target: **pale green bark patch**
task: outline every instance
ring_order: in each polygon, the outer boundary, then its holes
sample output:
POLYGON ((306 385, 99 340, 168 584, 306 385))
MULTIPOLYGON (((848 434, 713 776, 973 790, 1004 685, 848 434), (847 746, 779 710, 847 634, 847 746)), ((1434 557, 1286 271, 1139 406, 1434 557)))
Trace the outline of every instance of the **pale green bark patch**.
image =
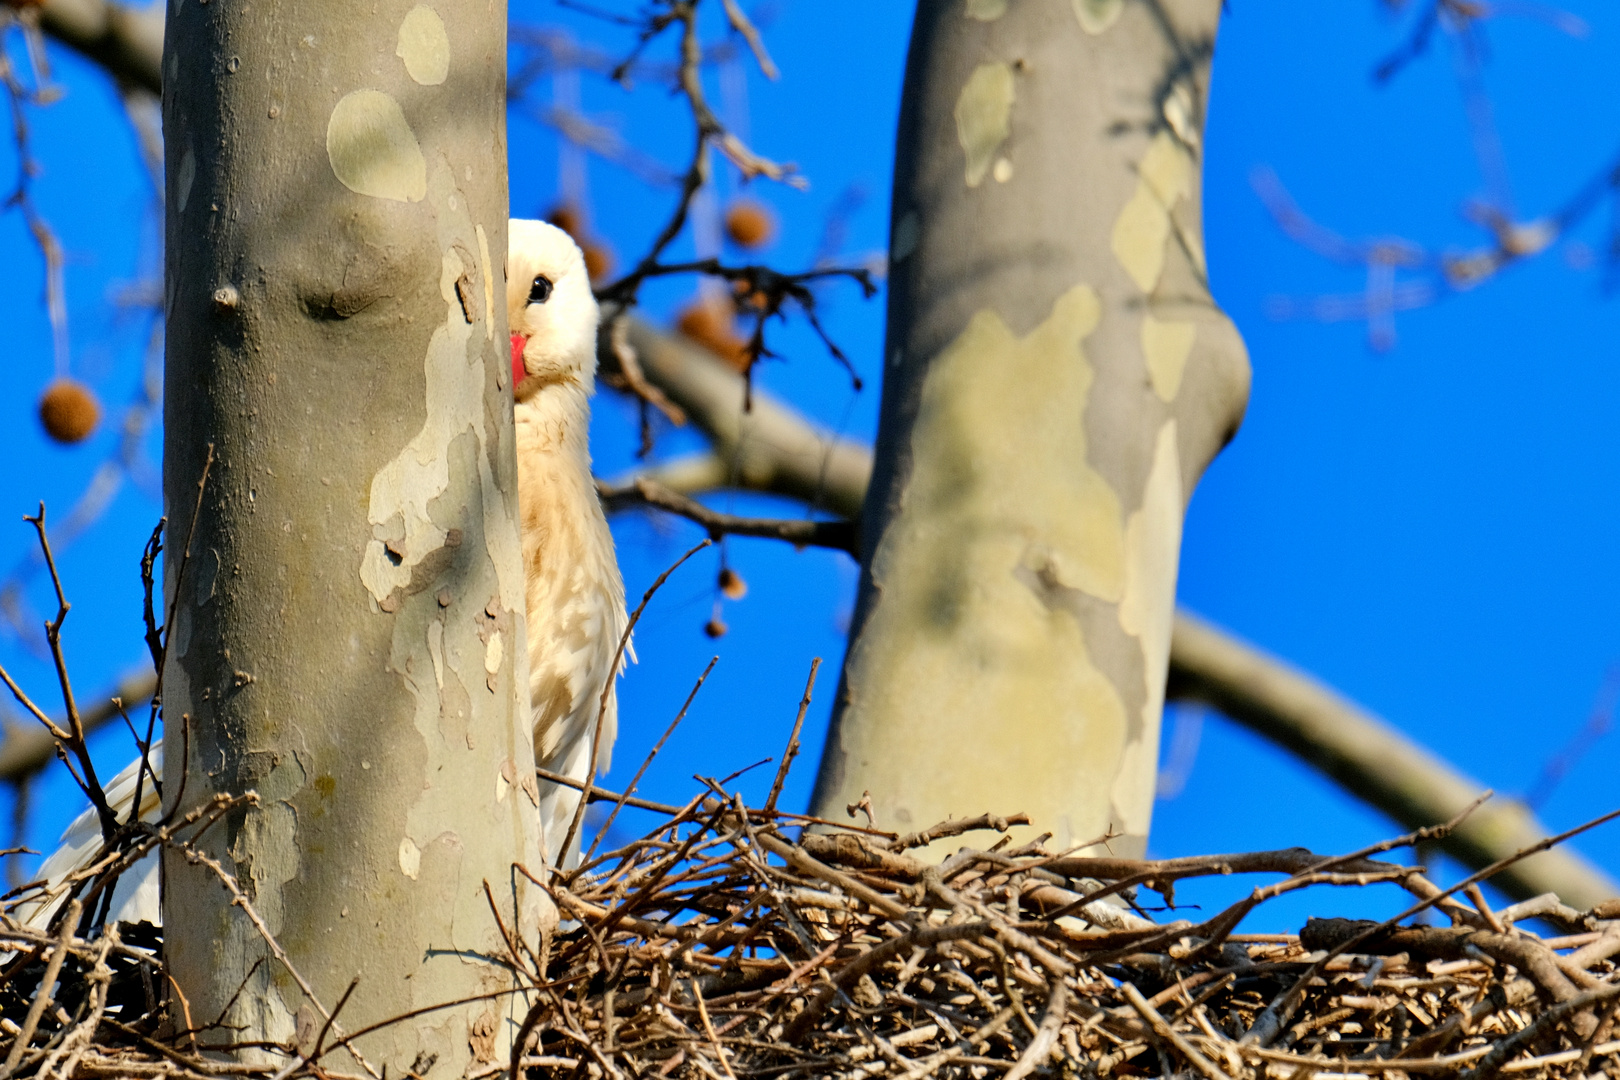
POLYGON ((1147 836, 1153 803, 1153 785, 1142 780, 1156 771, 1159 730, 1169 656, 1182 521, 1182 493, 1176 420, 1170 419, 1161 426, 1155 440, 1154 456, 1140 508, 1130 515, 1125 531, 1126 587, 1117 611, 1121 629, 1138 639, 1143 652, 1144 699, 1138 737, 1126 747, 1124 764, 1116 777, 1111 797, 1116 819, 1129 836, 1147 836))
POLYGON ((1016 336, 997 313, 982 309, 929 367, 911 437, 913 471, 898 513, 873 556, 872 575, 880 596, 853 650, 842 747, 870 787, 885 826, 922 825, 1004 801, 1008 792, 1019 792, 1019 805, 1067 847, 1082 829, 1109 816, 1109 789, 1128 729, 1121 695, 1092 661, 1076 612, 1077 594, 1115 603, 1125 594, 1128 571, 1122 508, 1116 493, 1088 462, 1084 413, 1095 373, 1081 346, 1100 320, 1100 302, 1090 286, 1076 285, 1057 299, 1047 319, 1024 337, 1016 336), (1085 764, 1084 775, 1053 776, 1051 760, 1085 764))
POLYGON ((1173 402, 1178 393, 1186 364, 1196 341, 1196 323, 1184 321, 1160 321, 1149 315, 1143 315, 1139 340, 1152 387, 1156 395, 1167 404, 1173 402))
POLYGON ((334 108, 328 123, 326 143, 331 168, 339 181, 358 194, 404 202, 420 201, 426 195, 426 163, 419 144, 396 100, 388 94, 374 90, 356 90, 344 96, 334 108))
MULTIPOLYGON (((493 340, 495 327, 494 296, 494 277, 487 234, 482 224, 476 224, 475 229, 479 249, 480 265, 482 272, 481 285, 484 302, 486 340, 493 340)), ((504 389, 504 380, 501 384, 504 389)))
POLYGON ((398 859, 401 872, 408 878, 416 880, 420 874, 422 854, 420 849, 410 837, 405 837, 400 842, 398 852, 398 859))
POLYGON ((1154 139, 1138 166, 1138 185, 1116 220, 1111 236, 1111 246, 1116 259, 1143 292, 1152 293, 1163 270, 1166 244, 1172 231, 1170 212, 1176 202, 1191 192, 1192 164, 1189 156, 1168 133, 1161 131, 1154 139))
POLYGON ((408 13, 399 28, 396 55, 402 59, 410 77, 420 85, 440 85, 446 81, 450 59, 450 45, 443 21, 431 7, 420 3, 408 13))
POLYGON ((1071 0, 1074 13, 1081 26, 1087 33, 1095 35, 1105 32, 1117 21, 1123 10, 1124 0, 1071 0))
POLYGON ((1006 63, 988 63, 976 67, 959 95, 954 112, 958 140, 966 155, 965 180, 968 187, 977 187, 989 172, 998 151, 1010 133, 1010 116, 1015 97, 1015 82, 1012 68, 1006 63))

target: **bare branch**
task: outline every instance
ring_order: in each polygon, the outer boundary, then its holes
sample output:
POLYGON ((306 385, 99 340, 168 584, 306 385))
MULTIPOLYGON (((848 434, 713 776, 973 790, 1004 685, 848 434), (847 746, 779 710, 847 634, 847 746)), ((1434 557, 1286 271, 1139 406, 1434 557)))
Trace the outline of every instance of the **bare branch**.
MULTIPOLYGON (((1174 627, 1168 697, 1203 701, 1291 752, 1357 796, 1409 828, 1446 820, 1474 801, 1483 787, 1377 718, 1300 671, 1241 642, 1186 612, 1179 612, 1174 627)), ((1552 890, 1573 906, 1583 909, 1620 892, 1620 886, 1568 849, 1546 853, 1505 870, 1494 882, 1518 900, 1552 890)), ((1500 797, 1481 807, 1440 846, 1470 867, 1481 867, 1537 841, 1548 833, 1521 803, 1500 797)))
MULTIPOLYGON (((48 729, 31 727, 9 731, 0 747, 0 781, 15 783, 24 780, 54 760, 56 741, 48 729)), ((119 682, 116 688, 93 706, 82 710, 80 718, 84 731, 89 734, 120 715, 119 703, 126 708, 134 707, 149 699, 156 685, 155 675, 149 672, 137 672, 129 675, 119 682)))
POLYGON ((106 0, 37 0, 33 3, 24 3, 19 0, 3 0, 8 7, 35 7, 43 31, 102 67, 118 82, 140 87, 154 94, 161 94, 161 68, 164 26, 164 4, 152 4, 139 8, 106 0))
POLYGON ((714 511, 690 498, 670 490, 647 478, 636 478, 624 487, 613 487, 598 480, 598 495, 609 512, 640 506, 654 507, 683 517, 705 528, 711 539, 716 540, 728 535, 759 537, 785 541, 798 546, 814 546, 840 550, 852 555, 856 552, 855 526, 847 520, 824 521, 785 519, 748 518, 714 511))

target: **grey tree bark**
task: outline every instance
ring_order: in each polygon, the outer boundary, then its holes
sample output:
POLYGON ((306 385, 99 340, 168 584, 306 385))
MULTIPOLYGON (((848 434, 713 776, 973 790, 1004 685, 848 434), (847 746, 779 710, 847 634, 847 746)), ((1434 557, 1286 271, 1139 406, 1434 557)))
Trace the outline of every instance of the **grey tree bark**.
POLYGON ((1141 854, 1148 834, 1183 510, 1198 476, 1237 428, 1246 400, 1249 368, 1241 340, 1207 291, 1200 219, 1200 149, 1219 0, 1092 0, 1039 4, 986 0, 922 0, 915 17, 902 98, 891 214, 890 285, 883 393, 873 478, 862 521, 863 577, 841 689, 816 788, 815 813, 834 816, 869 790, 877 821, 901 829, 982 810, 1023 809, 1064 848, 1113 831, 1115 853, 1141 854))
MULTIPOLYGON (((258 792, 258 802, 207 834, 205 844, 262 920, 261 929, 208 867, 168 853, 164 905, 167 958, 190 1022, 226 1024, 198 1036, 206 1043, 272 1040, 309 1047, 354 978, 358 985, 327 1038, 420 1008, 512 988, 485 882, 508 924, 530 937, 555 912, 513 865, 538 863, 504 284, 506 221, 505 4, 488 0, 389 0, 361 9, 324 0, 267 0, 251 5, 172 1, 163 62, 167 191, 165 489, 169 526, 165 592, 174 608, 165 673, 165 798, 185 810, 218 793, 258 792), (184 575, 179 560, 209 446, 215 453, 184 575)), ((438 1010, 366 1036, 340 1068, 460 1075, 470 1063, 504 1060, 521 1002, 510 994, 438 1010)))

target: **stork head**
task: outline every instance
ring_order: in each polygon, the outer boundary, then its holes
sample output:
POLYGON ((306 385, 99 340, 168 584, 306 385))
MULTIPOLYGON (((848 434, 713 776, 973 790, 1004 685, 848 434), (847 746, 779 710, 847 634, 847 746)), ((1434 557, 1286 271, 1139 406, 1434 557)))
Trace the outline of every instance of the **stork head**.
POLYGON ((551 384, 571 383, 590 391, 595 374, 598 310, 580 249, 564 231, 542 221, 514 219, 509 222, 507 269, 507 297, 512 345, 514 393, 521 401, 551 384))

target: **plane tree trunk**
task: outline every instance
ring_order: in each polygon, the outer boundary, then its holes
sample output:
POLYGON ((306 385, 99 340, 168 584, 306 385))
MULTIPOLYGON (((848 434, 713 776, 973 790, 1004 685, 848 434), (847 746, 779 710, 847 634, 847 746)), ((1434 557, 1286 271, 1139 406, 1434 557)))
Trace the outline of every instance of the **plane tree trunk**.
POLYGON ((839 817, 867 791, 879 825, 918 829, 951 815, 1026 810, 1060 849, 1114 831, 1113 852, 1141 855, 1150 821, 1183 511, 1199 475, 1235 431, 1247 400, 1248 363, 1241 339, 1208 292, 1200 214, 1201 147, 1219 0, 1084 0, 1041 4, 988 0, 922 0, 917 9, 904 82, 892 200, 888 324, 875 470, 862 517, 863 575, 842 683, 814 800, 816 814, 839 817))
MULTIPOLYGON (((210 831, 203 842, 285 952, 280 960, 213 870, 170 853, 165 868, 166 952, 186 1021, 225 1025, 199 1034, 203 1043, 270 1041, 310 1048, 353 979, 358 983, 327 1039, 429 1005, 501 991, 512 985, 485 884, 507 923, 529 935, 555 912, 513 864, 539 867, 527 679, 503 267, 506 241, 505 3, 488 0, 389 0, 365 7, 317 0, 263 0, 253 5, 170 0, 163 73, 167 190, 165 492, 168 514, 166 594, 175 607, 164 674, 166 797, 186 810, 219 793, 257 792, 258 801, 210 831), (179 559, 209 448, 214 456, 183 577, 179 559)), ((434 1011, 360 1039, 362 1063, 337 1050, 332 1068, 461 1075, 471 1062, 504 1061, 519 1001, 510 995, 434 1011)))

